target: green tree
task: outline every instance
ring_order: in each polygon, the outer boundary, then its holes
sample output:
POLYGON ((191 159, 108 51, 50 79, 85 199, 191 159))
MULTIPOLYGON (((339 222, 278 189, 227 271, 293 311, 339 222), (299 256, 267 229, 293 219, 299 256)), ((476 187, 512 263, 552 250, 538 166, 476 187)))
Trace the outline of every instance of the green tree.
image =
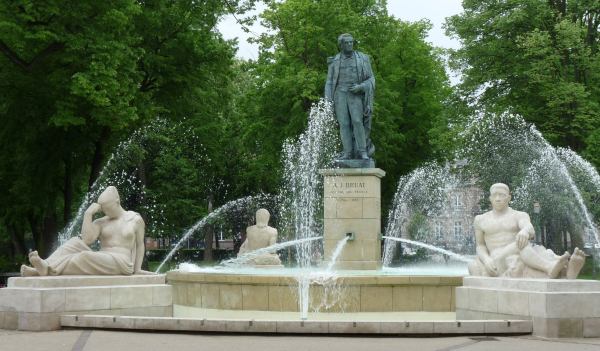
MULTIPOLYGON (((225 41, 214 29, 219 18, 228 11, 239 11, 251 2, 210 0, 174 2, 118 0, 101 2, 87 1, 70 2, 62 0, 36 1, 18 0, 0 3, 0 94, 3 98, 0 108, 3 123, 0 129, 0 203, 0 218, 11 238, 17 254, 25 252, 25 233, 32 233, 35 248, 45 254, 52 244, 58 229, 70 219, 73 204, 95 180, 110 151, 133 130, 161 114, 173 119, 189 118, 200 129, 216 125, 217 117, 229 100, 228 83, 234 51, 232 42, 225 41)), ((211 137, 211 132, 205 128, 201 137, 211 137)), ((144 166, 141 158, 139 168, 144 166)))
POLYGON ((265 172, 256 175, 258 184, 267 184, 273 177, 273 170, 279 170, 280 149, 284 140, 299 134, 305 128, 309 107, 322 96, 327 72, 327 57, 337 54, 337 36, 348 31, 355 37, 356 49, 370 55, 377 83, 372 137, 377 148, 375 155, 378 165, 389 173, 384 180, 384 201, 389 202, 399 176, 433 155, 433 141, 445 127, 443 105, 449 93, 447 79, 439 53, 424 41, 430 26, 427 22, 405 23, 387 14, 386 1, 368 0, 347 2, 333 1, 288 0, 284 2, 267 1, 268 7, 261 16, 261 22, 269 31, 256 40, 261 47, 258 60, 249 64, 245 71, 253 77, 248 87, 248 96, 243 99, 245 124, 248 128, 244 135, 245 144, 257 146, 253 152, 255 163, 263 165, 265 172), (269 130, 269 138, 264 138, 265 130, 269 130), (438 132, 433 126, 441 127, 438 132))
POLYGON ((552 144, 569 147, 588 156, 598 166, 600 118, 600 55, 598 51, 600 16, 600 5, 599 1, 577 0, 538 0, 488 1, 464 0, 464 12, 447 19, 447 32, 461 40, 463 46, 452 54, 453 65, 463 73, 463 80, 460 89, 469 102, 477 102, 489 109, 498 111, 511 110, 523 116, 526 120, 535 124, 552 144))

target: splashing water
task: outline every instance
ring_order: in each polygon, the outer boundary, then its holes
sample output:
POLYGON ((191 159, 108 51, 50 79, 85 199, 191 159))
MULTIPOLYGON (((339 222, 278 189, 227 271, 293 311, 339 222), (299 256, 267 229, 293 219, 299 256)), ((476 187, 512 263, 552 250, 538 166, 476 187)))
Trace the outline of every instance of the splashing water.
POLYGON ((262 248, 255 250, 234 258, 220 262, 219 265, 227 267, 237 267, 248 262, 249 261, 262 255, 270 253, 274 253, 282 249, 292 246, 294 246, 313 241, 320 240, 324 237, 321 236, 319 237, 315 237, 300 239, 284 242, 274 244, 267 247, 262 248))
MULTIPOLYGON (((337 130, 331 104, 323 99, 312 106, 308 119, 308 127, 296 141, 288 140, 283 147, 283 182, 284 186, 280 192, 286 201, 282 205, 283 228, 292 228, 294 237, 300 239, 320 236, 322 231, 322 224, 317 217, 322 205, 322 176, 318 173, 319 169, 324 168, 332 162, 335 150, 338 143, 337 130)), ((314 247, 309 241, 297 247, 297 259, 299 267, 309 267, 314 247)))
POLYGON ((136 130, 124 141, 120 142, 111 154, 94 182, 84 196, 73 218, 58 235, 58 244, 60 245, 79 233, 85 211, 98 197, 104 189, 110 185, 116 186, 119 191, 122 205, 131 197, 135 197, 140 205, 140 209, 145 216, 147 229, 162 224, 163 211, 154 199, 147 197, 144 185, 138 177, 138 167, 131 167, 131 157, 140 151, 136 148, 143 147, 150 134, 167 134, 172 133, 176 130, 179 137, 196 142, 198 138, 191 129, 179 130, 182 124, 174 124, 164 118, 157 118, 149 124, 136 130))
POLYGON ((563 218, 567 221, 583 225, 591 240, 598 244, 600 239, 591 214, 587 206, 595 204, 585 202, 579 187, 584 185, 581 179, 586 179, 585 183, 596 184, 592 192, 599 196, 598 182, 600 178, 591 165, 569 150, 556 148, 549 144, 535 126, 526 122, 519 116, 506 113, 497 115, 482 113, 469 123, 460 136, 467 146, 456 154, 468 160, 470 166, 466 168, 472 176, 476 174, 490 185, 499 181, 509 184, 512 189, 513 199, 512 206, 526 212, 530 212, 534 202, 540 202, 547 217, 563 218), (579 182, 574 181, 573 172, 580 173, 579 182))
POLYGON ((344 247, 350 238, 348 237, 344 237, 343 239, 339 241, 334 250, 330 261, 327 266, 326 271, 331 272, 333 269, 339 256, 341 253, 344 247))
MULTIPOLYGON (((449 166, 443 167, 433 164, 428 164, 417 169, 400 179, 388 216, 388 221, 384 234, 389 237, 400 237, 410 234, 403 231, 420 215, 430 217, 442 214, 449 218, 456 216, 456 211, 448 207, 450 194, 460 186, 461 182, 451 172, 449 166)), ((383 266, 390 266, 397 246, 393 241, 386 241, 384 245, 383 258, 383 266)), ((449 244, 447 238, 440 238, 422 233, 418 239, 435 244, 449 244)), ((466 237, 454 236, 452 242, 457 248, 467 242, 466 237)), ((423 223, 423 228, 418 229, 423 232, 428 223, 423 223)), ((446 222, 453 222, 453 220, 446 220, 446 222)))
POLYGON ((459 261, 468 263, 473 259, 470 259, 461 255, 448 250, 431 245, 422 242, 401 238, 384 236, 383 238, 386 239, 398 242, 402 242, 408 244, 417 246, 433 251, 446 255, 455 259, 459 261))
MULTIPOLYGON (((594 167, 571 150, 552 147, 534 126, 525 122, 521 117, 506 113, 497 115, 482 113, 473 118, 459 134, 458 142, 464 146, 456 152, 450 166, 426 165, 401 178, 389 213, 385 236, 410 238, 436 246, 449 246, 452 251, 469 254, 474 250, 473 217, 489 208, 484 192, 492 183, 502 182, 510 185, 513 198, 510 207, 531 213, 536 202, 538 211, 531 217, 542 222, 547 230, 542 230, 554 250, 562 249, 559 244, 567 245, 561 238, 561 231, 567 230, 575 242, 583 239, 585 248, 599 242, 598 232, 588 206, 596 206, 600 197, 600 177, 594 167), (453 197, 458 192, 470 197, 463 205, 453 197), (468 224, 468 230, 463 226, 456 229, 456 223, 468 224), (449 235, 455 222, 454 236, 449 235), (457 234, 468 234, 456 239, 457 234), (452 241, 459 243, 457 247, 453 246, 452 241), (466 243, 461 248, 460 242, 466 243)), ((392 241, 386 240, 384 250, 384 266, 390 265, 396 246, 392 241)))
POLYGON ((218 208, 197 222, 191 227, 185 231, 181 238, 167 255, 155 271, 157 274, 161 269, 173 256, 181 247, 186 240, 194 233, 199 230, 211 221, 229 210, 247 206, 258 199, 264 198, 264 195, 260 195, 256 196, 249 196, 231 201, 218 208))

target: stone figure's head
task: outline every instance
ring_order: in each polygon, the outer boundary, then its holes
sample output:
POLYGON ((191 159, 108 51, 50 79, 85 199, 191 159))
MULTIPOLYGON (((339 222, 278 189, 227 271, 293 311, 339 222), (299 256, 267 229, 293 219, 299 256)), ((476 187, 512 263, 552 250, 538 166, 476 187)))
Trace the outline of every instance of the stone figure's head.
POLYGON ((265 209, 258 209, 256 213, 256 225, 259 227, 266 227, 268 224, 270 217, 270 213, 265 209))
POLYGON ((342 52, 349 54, 353 51, 353 48, 354 40, 351 34, 347 33, 343 33, 345 34, 341 34, 338 38, 338 46, 342 52))
POLYGON ((120 205, 120 198, 117 189, 113 186, 109 186, 104 190, 98 198, 98 202, 101 206, 102 212, 111 218, 115 218, 119 216, 123 210, 120 205))
POLYGON ((490 188, 490 195, 489 199, 493 209, 498 210, 502 210, 508 207, 509 201, 510 203, 511 197, 509 188, 506 184, 500 183, 495 183, 490 188))

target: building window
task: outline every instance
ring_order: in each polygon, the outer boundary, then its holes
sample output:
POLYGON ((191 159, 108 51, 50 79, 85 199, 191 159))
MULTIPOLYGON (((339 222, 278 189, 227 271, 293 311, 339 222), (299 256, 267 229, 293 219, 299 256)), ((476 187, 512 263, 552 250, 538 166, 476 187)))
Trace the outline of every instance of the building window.
POLYGON ((464 206, 463 203, 462 199, 462 195, 460 194, 455 194, 454 197, 454 207, 455 207, 459 208, 464 206))
POLYGON ((435 239, 439 241, 443 239, 443 227, 442 222, 438 221, 435 224, 435 239))
POLYGON ((455 221, 454 224, 454 236, 457 238, 461 238, 463 234, 462 222, 460 221, 455 221))

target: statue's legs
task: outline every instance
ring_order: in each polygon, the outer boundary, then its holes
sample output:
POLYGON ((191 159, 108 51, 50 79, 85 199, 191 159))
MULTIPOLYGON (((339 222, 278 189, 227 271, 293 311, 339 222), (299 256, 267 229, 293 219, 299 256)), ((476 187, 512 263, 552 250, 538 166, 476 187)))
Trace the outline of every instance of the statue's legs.
POLYGON ((360 155, 364 154, 366 151, 366 137, 364 125, 363 112, 363 94, 358 94, 348 93, 348 109, 350 114, 352 126, 353 134, 355 140, 357 153, 360 155))
POLYGON ((566 279, 576 279, 584 265, 585 261, 585 254, 581 249, 575 248, 568 263, 566 274, 566 279))
POLYGON ((371 127, 372 121, 371 116, 363 116, 363 123, 365 134, 365 138, 366 144, 365 142, 366 149, 368 156, 372 156, 373 155, 375 151, 375 147, 370 138, 371 127))
POLYGON ((536 251, 532 245, 526 245, 520 252, 519 256, 527 266, 539 270, 548 274, 548 277, 553 279, 558 277, 561 272, 565 267, 568 261, 570 255, 566 253, 561 256, 559 256, 555 259, 551 259, 546 256, 541 255, 536 251))
POLYGON ((339 91, 336 90, 334 97, 334 106, 336 117, 340 126, 340 135, 342 143, 343 149, 344 157, 348 158, 352 158, 353 140, 352 141, 353 132, 351 127, 350 118, 347 99, 348 93, 339 91))
POLYGON ((366 146, 365 131, 363 123, 363 111, 362 96, 348 92, 336 91, 334 97, 334 104, 336 117, 340 125, 340 134, 342 142, 344 155, 348 157, 352 157, 354 147, 353 142, 353 136, 356 143, 356 152, 361 153, 366 152, 366 146))
POLYGON ((123 274, 128 275, 133 273, 133 266, 128 255, 113 252, 101 251, 92 251, 78 236, 70 239, 45 260, 48 265, 48 275, 114 275, 123 274))
POLYGON ((482 276, 489 277, 490 275, 485 268, 483 263, 481 262, 479 258, 474 259, 476 260, 471 261, 468 265, 468 270, 470 275, 475 276, 482 276))

